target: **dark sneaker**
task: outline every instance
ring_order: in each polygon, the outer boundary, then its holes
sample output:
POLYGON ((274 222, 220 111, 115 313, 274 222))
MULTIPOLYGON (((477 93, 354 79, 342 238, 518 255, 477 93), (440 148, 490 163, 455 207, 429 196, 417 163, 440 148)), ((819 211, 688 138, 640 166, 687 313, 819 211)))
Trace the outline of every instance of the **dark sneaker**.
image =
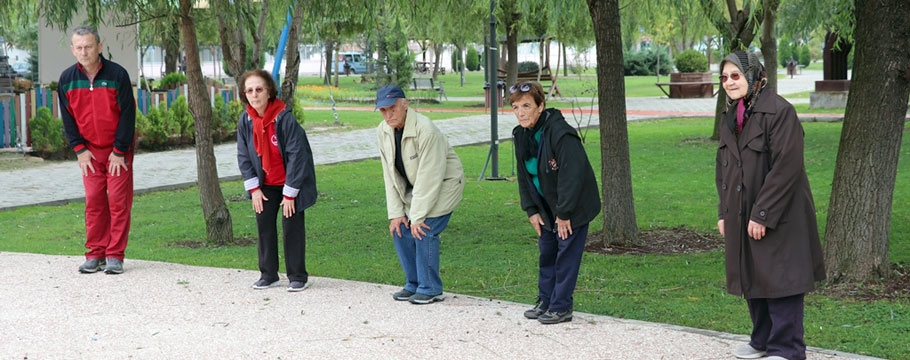
POLYGON ((543 306, 542 300, 538 298, 536 305, 531 309, 525 311, 524 316, 528 319, 537 319, 547 311, 547 307, 543 306))
POLYGON ((254 289, 260 290, 269 288, 274 287, 278 287, 280 282, 279 280, 271 281, 263 279, 260 279, 250 286, 254 289))
POLYGON ((310 282, 309 281, 305 282, 297 281, 290 281, 288 286, 287 289, 288 292, 298 292, 302 291, 306 289, 310 286, 310 282))
POLYGON ((393 296, 394 300, 401 301, 408 301, 416 293, 403 289, 393 294, 393 296))
POLYGON ((123 273, 123 266, 122 261, 116 258, 107 258, 106 264, 103 268, 106 274, 119 274, 123 273))
POLYGON ((102 269, 104 262, 100 259, 90 258, 92 259, 86 259, 84 263, 80 265, 78 269, 80 273, 93 273, 97 272, 102 269))
POLYGON ((571 321, 573 317, 573 313, 572 310, 562 312, 558 312, 548 311, 538 317, 538 321, 543 324, 554 324, 571 321))
POLYGON ((408 299, 413 304, 428 304, 436 302, 442 301, 446 298, 443 294, 431 295, 422 294, 416 293, 408 299))

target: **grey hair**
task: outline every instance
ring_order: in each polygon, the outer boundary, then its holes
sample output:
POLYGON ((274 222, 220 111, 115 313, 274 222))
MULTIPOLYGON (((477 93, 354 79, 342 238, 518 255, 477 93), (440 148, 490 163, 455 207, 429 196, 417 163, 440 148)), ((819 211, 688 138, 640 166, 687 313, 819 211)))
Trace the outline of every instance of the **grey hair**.
POLYGON ((97 28, 90 25, 83 24, 77 26, 72 30, 71 35, 76 35, 83 36, 91 34, 95 37, 97 43, 101 44, 101 40, 97 28))

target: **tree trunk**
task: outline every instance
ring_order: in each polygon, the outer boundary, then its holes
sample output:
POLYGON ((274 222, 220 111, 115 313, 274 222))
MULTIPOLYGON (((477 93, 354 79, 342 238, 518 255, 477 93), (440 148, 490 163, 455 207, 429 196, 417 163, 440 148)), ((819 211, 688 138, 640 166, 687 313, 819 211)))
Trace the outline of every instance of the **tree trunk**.
POLYGON ((441 58, 441 53, 443 49, 443 44, 439 43, 435 43, 433 46, 434 54, 434 65, 432 75, 433 82, 437 81, 440 66, 441 58))
POLYGON ((760 39, 761 45, 761 49, 768 80, 765 90, 777 93, 777 52, 777 40, 774 35, 774 30, 777 10, 781 0, 763 0, 763 8, 762 35, 760 39))
POLYGON ((302 20, 303 9, 306 7, 302 4, 297 4, 294 9, 292 21, 289 31, 286 46, 286 60, 285 77, 281 85, 281 99, 287 104, 292 104, 296 101, 295 97, 296 87, 299 75, 299 71, 300 59, 298 46, 299 42, 299 32, 302 20))
MULTIPOLYGON (((507 76, 505 84, 506 88, 517 83, 518 71, 518 53, 517 49, 518 45, 518 24, 521 19, 521 14, 517 9, 517 5, 515 0, 501 2, 503 13, 506 14, 502 24, 506 34, 505 49, 502 53, 506 56, 506 69, 507 76)), ((498 74, 498 68, 493 70, 498 74)), ((491 45, 496 47, 496 44, 491 45)))
POLYGON ((825 257, 829 282, 860 282, 890 276, 888 254, 890 221, 899 155, 910 93, 910 56, 906 50, 910 45, 910 27, 906 26, 906 19, 910 18, 910 4, 905 0, 882 0, 869 2, 856 0, 855 62, 834 175, 825 235, 825 257))
POLYGON ((197 171, 197 179, 203 213, 206 225, 207 242, 217 245, 224 245, 233 243, 233 234, 231 216, 226 206, 220 186, 211 132, 212 124, 212 110, 202 74, 199 52, 194 20, 192 16, 192 0, 180 0, 181 21, 180 26, 184 39, 184 45, 187 54, 186 71, 189 95, 187 96, 189 109, 194 118, 196 145, 197 171))
POLYGON ((598 100, 602 162, 602 180, 603 236, 600 243, 630 245, 640 242, 634 207, 631 176, 631 172, 623 74, 623 59, 619 5, 617 0, 587 0, 593 23, 596 47, 598 100))
MULTIPOLYGON (((243 38, 242 32, 239 28, 240 24, 230 22, 228 16, 232 15, 230 12, 240 11, 237 6, 232 6, 227 1, 222 0, 213 2, 217 16, 222 54, 228 75, 234 78, 235 82, 239 85, 239 79, 244 71, 245 58, 246 52, 246 43, 243 38)), ((187 58, 190 54, 187 50, 187 58)), ((236 15, 234 19, 236 22, 236 15)))
POLYGON ((325 39, 325 55, 326 61, 325 68, 326 72, 324 84, 327 85, 331 85, 331 78, 333 71, 332 67, 334 61, 337 61, 334 55, 334 48, 335 42, 332 38, 325 39))
MULTIPOLYGON (((162 39, 163 45, 165 52, 165 74, 169 74, 177 71, 177 63, 180 57, 179 32, 176 31, 167 33, 162 39)), ((174 28, 178 28, 179 24, 175 21, 171 24, 174 28)))

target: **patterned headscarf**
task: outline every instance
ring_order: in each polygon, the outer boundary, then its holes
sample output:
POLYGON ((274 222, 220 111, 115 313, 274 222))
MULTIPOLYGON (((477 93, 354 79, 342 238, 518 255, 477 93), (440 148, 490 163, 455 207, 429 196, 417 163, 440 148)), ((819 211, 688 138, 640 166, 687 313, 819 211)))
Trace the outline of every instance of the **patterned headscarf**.
MULTIPOLYGON (((751 116, 755 103, 764 87, 767 83, 767 74, 764 67, 760 61, 760 57, 755 53, 738 50, 726 56, 721 62, 720 65, 721 72, 727 62, 734 64, 745 77, 748 85, 748 90, 743 100, 745 107, 744 114, 747 118, 751 116)), ((726 104, 728 111, 734 108, 734 100, 727 98, 726 104)))

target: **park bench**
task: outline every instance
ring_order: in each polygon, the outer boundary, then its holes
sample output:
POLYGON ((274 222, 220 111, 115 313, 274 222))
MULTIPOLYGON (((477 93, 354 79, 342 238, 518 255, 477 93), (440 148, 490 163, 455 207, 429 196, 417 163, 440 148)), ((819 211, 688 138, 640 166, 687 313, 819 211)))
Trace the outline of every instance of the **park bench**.
POLYGON ((682 89, 682 86, 694 86, 699 88, 699 93, 705 92, 710 89, 712 85, 718 85, 717 91, 713 91, 713 96, 716 96, 721 87, 719 83, 712 80, 713 81, 667 82, 658 82, 654 84, 659 87, 664 94, 671 98, 679 98, 692 97, 680 94, 676 94, 677 89, 682 89), (667 85, 669 91, 663 87, 667 85))
MULTIPOLYGON (((517 81, 535 81, 540 83, 548 95, 554 95, 563 98, 558 86, 557 87, 555 77, 551 72, 549 66, 545 66, 538 71, 518 73, 517 81)), ((504 81, 507 79, 507 71, 503 69, 498 69, 498 79, 504 81)))
POLYGON ((413 78, 412 83, 411 90, 433 90, 438 92, 439 100, 441 102, 444 96, 447 101, 448 99, 442 83, 436 84, 432 78, 413 78))

